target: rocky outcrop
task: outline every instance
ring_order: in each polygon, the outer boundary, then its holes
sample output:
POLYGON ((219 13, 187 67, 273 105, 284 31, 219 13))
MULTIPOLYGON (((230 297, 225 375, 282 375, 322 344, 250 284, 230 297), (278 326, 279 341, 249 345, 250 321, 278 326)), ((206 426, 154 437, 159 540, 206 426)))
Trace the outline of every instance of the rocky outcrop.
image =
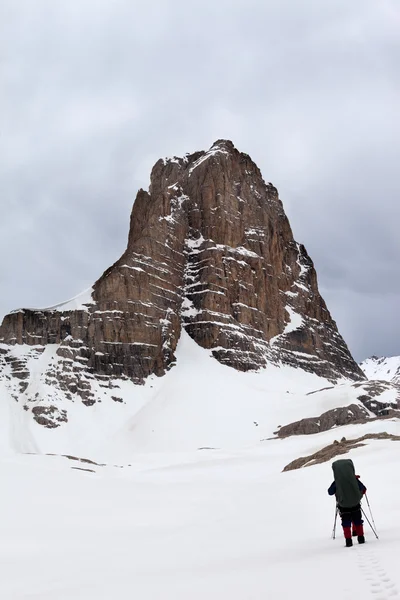
POLYGON ((306 418, 284 426, 274 433, 279 437, 283 438, 295 435, 306 435, 323 432, 338 426, 346 425, 352 423, 361 423, 366 421, 369 417, 369 413, 366 409, 355 404, 352 404, 346 407, 342 407, 329 410, 317 417, 306 418))
POLYGON ((51 429, 55 428, 68 421, 67 414, 65 410, 59 410, 53 406, 46 407, 40 406, 34 406, 32 409, 33 416, 37 423, 51 429))
MULTIPOLYGON (((307 435, 329 430, 335 427, 365 422, 376 418, 393 417, 400 417, 400 404, 397 387, 387 381, 366 381, 351 384, 345 392, 348 397, 354 396, 356 402, 344 407, 339 407, 325 412, 319 416, 306 418, 280 427, 275 433, 278 437, 283 438, 295 435, 307 435)), ((333 390, 340 391, 341 386, 336 386, 308 392, 308 396, 316 394, 326 396, 333 390)))
MULTIPOLYGON (((318 290, 316 271, 304 247, 295 241, 276 189, 271 183, 265 183, 258 168, 248 155, 239 152, 230 141, 218 140, 208 151, 158 161, 152 171, 149 191, 140 190, 133 207, 127 248, 122 257, 103 274, 90 292, 71 302, 44 310, 23 309, 6 316, 0 329, 0 340, 6 362, 8 345, 26 344, 40 354, 50 345, 57 348, 57 358, 46 375, 49 385, 56 384, 67 396, 78 395, 89 405, 96 401, 90 387, 93 378, 111 387, 114 378, 128 378, 139 384, 150 374, 163 375, 175 362, 174 352, 183 326, 198 344, 210 350, 215 358, 228 366, 244 371, 265 368, 269 362, 294 365, 335 381, 339 376, 362 381, 364 375, 352 358, 318 290)), ((23 385, 27 370, 24 361, 11 367, 23 385)))
POLYGON ((377 433, 365 434, 365 435, 355 439, 347 440, 343 437, 341 441, 334 440, 336 441, 313 454, 308 456, 297 458, 283 468, 283 473, 284 472, 310 466, 328 461, 335 457, 346 453, 353 449, 366 445, 364 442, 368 440, 385 440, 400 441, 400 437, 386 432, 381 432, 377 433))
POLYGON ((316 417, 309 417, 280 427, 274 434, 283 439, 292 435, 307 435, 350 424, 360 423, 377 418, 388 417, 398 417, 400 413, 400 401, 397 386, 385 381, 365 381, 345 386, 328 387, 310 392, 306 396, 318 395, 320 402, 324 397, 329 398, 330 392, 335 391, 350 398, 354 397, 355 402, 347 406, 331 409, 316 417))
POLYGON ((400 409, 400 390, 398 385, 385 381, 372 380, 367 382, 359 383, 354 383, 353 386, 355 389, 359 389, 360 393, 357 398, 366 408, 377 416, 387 414, 387 411, 394 409, 400 409), (394 390, 396 394, 396 400, 389 402, 383 400, 385 392, 393 392, 394 390))

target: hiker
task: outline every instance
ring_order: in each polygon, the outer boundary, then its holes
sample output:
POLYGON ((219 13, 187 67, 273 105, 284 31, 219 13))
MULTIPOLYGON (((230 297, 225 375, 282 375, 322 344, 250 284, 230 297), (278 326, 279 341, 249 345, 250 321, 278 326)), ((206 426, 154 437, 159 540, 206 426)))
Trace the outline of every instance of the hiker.
POLYGON ((358 543, 363 544, 365 541, 360 501, 363 496, 366 492, 366 488, 355 473, 354 465, 351 459, 340 459, 332 462, 332 467, 334 474, 334 480, 328 490, 328 495, 336 495, 337 505, 341 517, 346 546, 350 548, 353 544, 352 537, 352 524, 353 526, 353 536, 357 536, 358 543))

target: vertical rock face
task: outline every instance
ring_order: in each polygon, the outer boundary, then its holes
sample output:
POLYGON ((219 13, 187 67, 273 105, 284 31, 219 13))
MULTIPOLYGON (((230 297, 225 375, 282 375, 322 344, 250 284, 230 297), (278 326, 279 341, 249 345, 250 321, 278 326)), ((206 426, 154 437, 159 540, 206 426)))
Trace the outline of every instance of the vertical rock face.
POLYGON ((39 348, 56 343, 59 361, 52 375, 67 392, 80 394, 86 403, 91 403, 90 378, 125 377, 139 382, 152 373, 162 375, 174 362, 174 352, 183 326, 198 344, 211 350, 217 360, 236 369, 247 371, 265 367, 269 361, 290 364, 332 379, 343 376, 356 380, 365 377, 352 358, 318 290, 316 273, 313 264, 304 247, 295 241, 276 189, 263 181, 260 171, 248 155, 238 152, 230 141, 219 140, 207 151, 156 162, 152 171, 149 192, 140 190, 133 207, 127 248, 121 258, 105 272, 95 284, 91 293, 71 303, 45 310, 22 310, 6 316, 0 329, 0 338, 4 354, 7 344, 27 344, 39 348))

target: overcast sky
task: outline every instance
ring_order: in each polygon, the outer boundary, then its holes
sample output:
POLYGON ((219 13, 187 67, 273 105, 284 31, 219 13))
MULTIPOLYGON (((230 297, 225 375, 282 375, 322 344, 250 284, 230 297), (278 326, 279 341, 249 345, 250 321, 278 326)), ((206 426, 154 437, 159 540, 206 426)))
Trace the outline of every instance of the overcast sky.
POLYGON ((400 4, 398 0, 130 0, 2 0, 0 4, 0 287, 0 320, 11 308, 47 306, 66 299, 89 287, 126 247, 131 207, 138 188, 148 186, 151 166, 160 157, 206 149, 218 138, 227 138, 259 164, 265 180, 277 186, 297 241, 304 243, 317 268, 320 291, 357 361, 372 354, 387 355, 400 354, 400 239, 399 232, 400 216, 400 4))

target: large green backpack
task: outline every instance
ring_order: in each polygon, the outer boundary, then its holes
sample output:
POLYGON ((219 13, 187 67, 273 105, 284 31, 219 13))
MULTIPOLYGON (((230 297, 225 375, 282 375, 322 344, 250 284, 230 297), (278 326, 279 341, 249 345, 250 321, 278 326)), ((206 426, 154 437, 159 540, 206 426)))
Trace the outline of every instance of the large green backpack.
POLYGON ((340 459, 333 462, 332 466, 336 487, 336 497, 338 505, 344 508, 348 508, 356 506, 360 501, 362 497, 362 493, 358 485, 358 481, 356 477, 354 465, 351 459, 340 459))

